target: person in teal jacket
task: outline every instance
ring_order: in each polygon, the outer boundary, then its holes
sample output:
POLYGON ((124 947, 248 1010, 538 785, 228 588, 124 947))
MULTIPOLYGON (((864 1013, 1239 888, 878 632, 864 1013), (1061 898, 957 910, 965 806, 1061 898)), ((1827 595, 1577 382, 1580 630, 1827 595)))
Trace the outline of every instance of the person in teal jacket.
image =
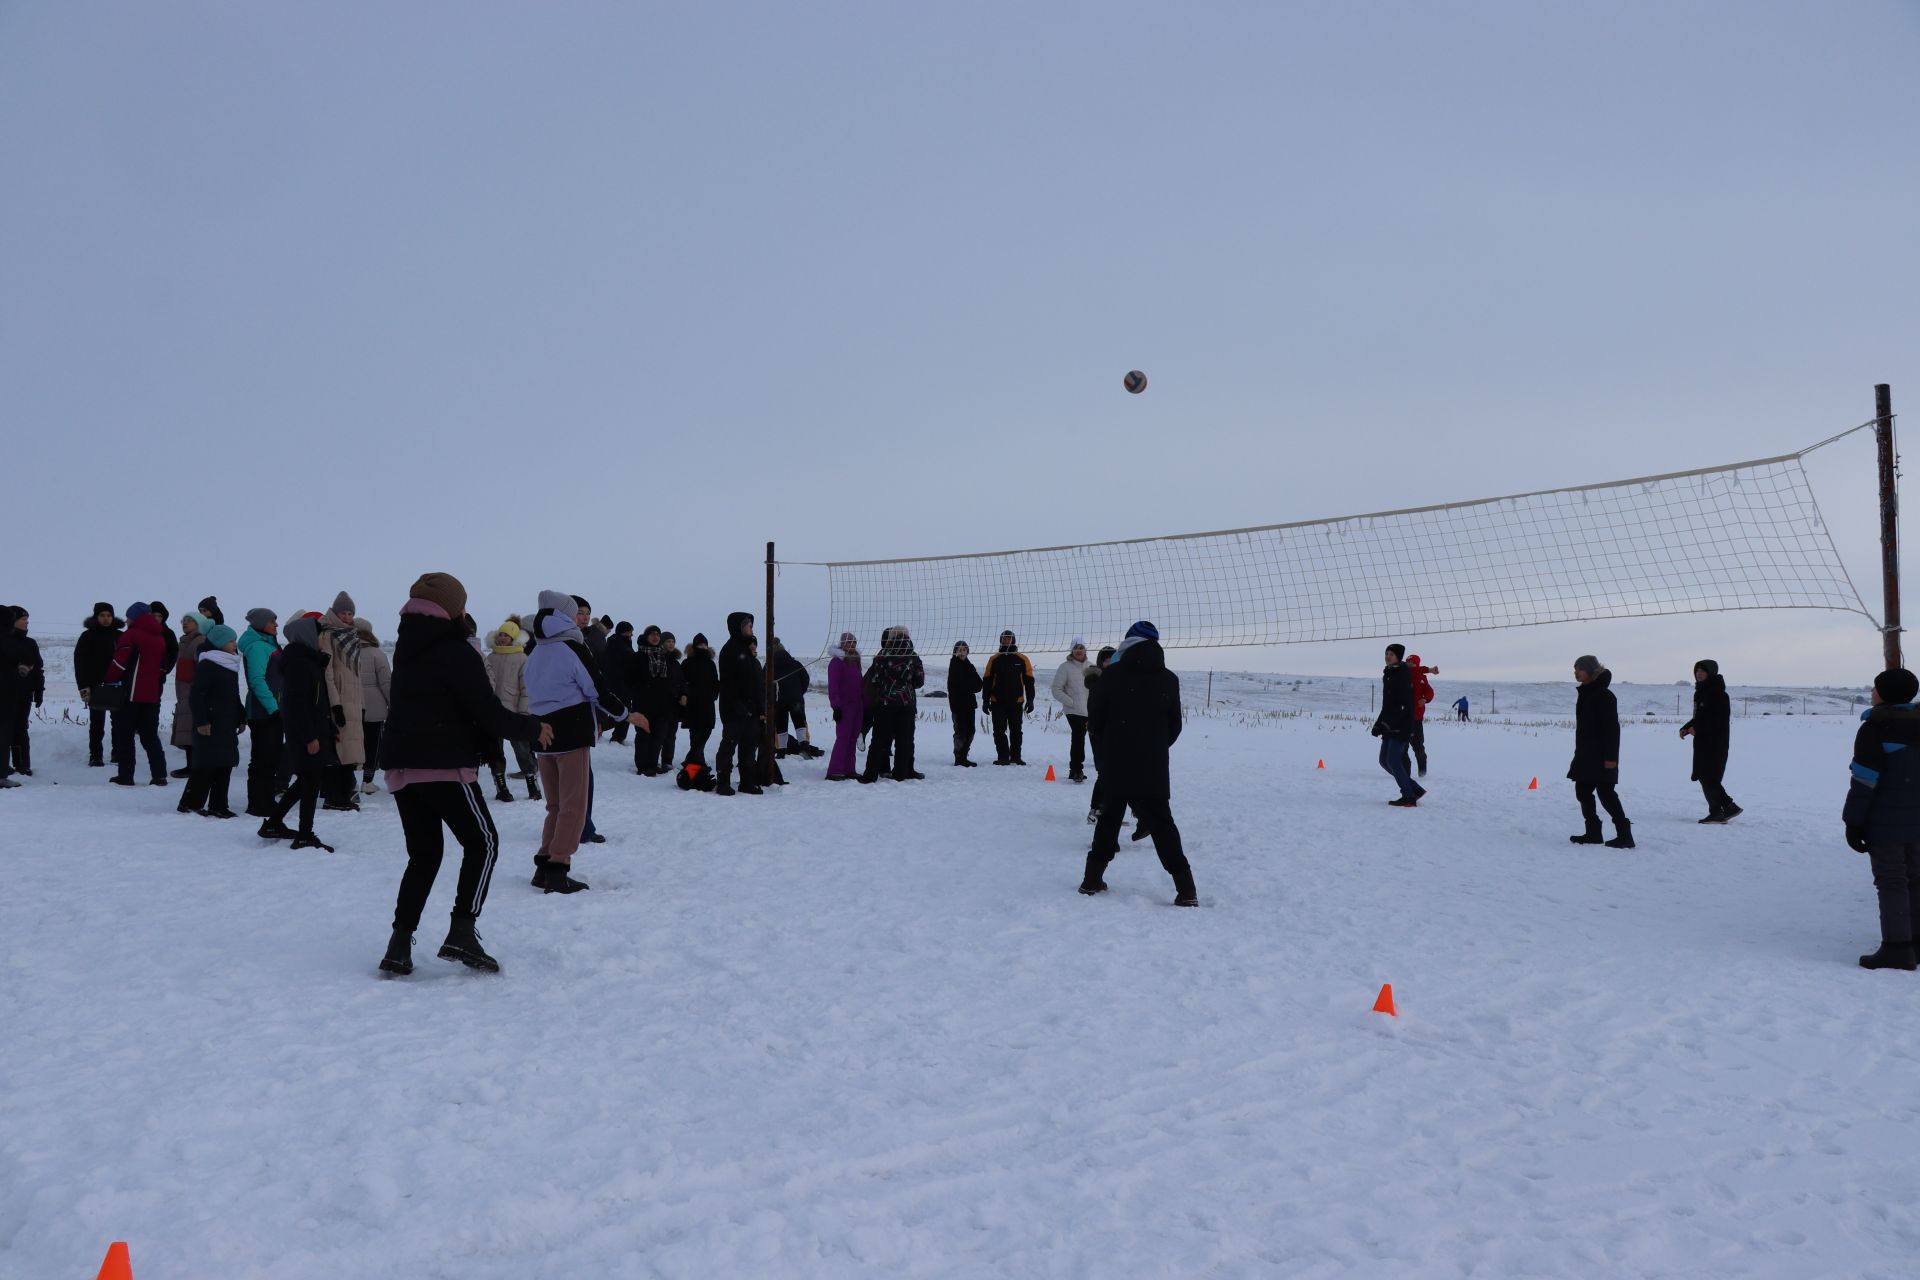
POLYGON ((270 816, 273 812, 275 794, 286 786, 282 719, 271 677, 277 674, 273 660, 279 650, 277 614, 268 608, 256 608, 247 612, 248 629, 239 637, 238 646, 245 670, 247 726, 252 740, 247 776, 247 814, 254 816, 270 816))

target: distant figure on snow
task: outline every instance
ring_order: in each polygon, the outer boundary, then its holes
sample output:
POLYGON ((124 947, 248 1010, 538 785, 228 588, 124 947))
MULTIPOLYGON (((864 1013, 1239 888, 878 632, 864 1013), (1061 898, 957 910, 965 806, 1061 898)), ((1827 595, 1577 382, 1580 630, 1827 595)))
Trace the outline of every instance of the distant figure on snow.
POLYGON ((1882 941, 1878 951, 1858 958, 1861 968, 1916 970, 1914 927, 1920 920, 1920 708, 1914 705, 1920 682, 1906 669, 1891 669, 1874 677, 1872 703, 1857 731, 1851 767, 1852 778, 1843 811, 1848 846, 1869 856, 1877 893, 1882 941))
POLYGON ((1459 722, 1469 722, 1469 699, 1464 694, 1452 704, 1457 713, 1459 722))
POLYGON ((1409 748, 1414 733, 1415 719, 1412 676, 1404 660, 1406 646, 1397 643, 1386 646, 1382 706, 1371 733, 1382 740, 1378 763, 1394 778, 1401 795, 1388 803, 1394 807, 1413 808, 1426 790, 1413 781, 1409 761, 1409 748))
POLYGON ((984 687, 980 674, 970 661, 970 646, 963 640, 954 643, 947 678, 947 693, 953 729, 954 763, 956 767, 977 767, 970 758, 970 749, 976 735, 977 724, 978 696, 984 687))
POLYGON ((1616 792, 1620 735, 1617 700, 1610 690, 1611 674, 1594 655, 1583 655, 1574 661, 1574 676, 1577 686, 1575 755, 1566 776, 1573 781, 1585 822, 1585 832, 1568 838, 1575 844, 1603 844, 1602 825, 1595 806, 1595 796, 1616 824, 1616 838, 1603 842, 1608 848, 1634 849, 1631 825, 1616 792))
POLYGON ((1089 668, 1085 640, 1075 637, 1070 648, 1070 653, 1057 669, 1051 683, 1050 691, 1068 722, 1070 731, 1069 782, 1080 783, 1086 782, 1084 770, 1088 711, 1086 676, 1089 668))
POLYGON ((1681 737, 1693 739, 1693 779, 1700 784, 1709 806, 1708 815, 1698 821, 1702 824, 1723 824, 1743 811, 1726 792, 1722 784, 1729 754, 1730 736, 1730 702, 1725 683, 1714 660, 1704 659, 1694 665, 1694 715, 1679 731, 1681 737))

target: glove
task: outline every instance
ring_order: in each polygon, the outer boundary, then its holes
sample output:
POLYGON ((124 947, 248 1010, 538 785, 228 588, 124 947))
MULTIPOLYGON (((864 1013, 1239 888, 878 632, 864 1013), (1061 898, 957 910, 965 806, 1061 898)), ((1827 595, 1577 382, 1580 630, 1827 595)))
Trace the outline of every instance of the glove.
POLYGON ((1859 853, 1869 853, 1869 847, 1866 827, 1850 825, 1846 829, 1846 841, 1850 848, 1859 853))
POLYGON ((336 705, 331 708, 333 720, 337 727, 345 728, 347 722, 346 716, 342 706, 336 705))
POLYGON ((840 709, 835 709, 832 713, 833 720, 836 724, 840 722, 842 713, 840 709))
POLYGON ((195 731, 198 736, 211 736, 211 727, 208 725, 201 725, 196 727, 195 731))

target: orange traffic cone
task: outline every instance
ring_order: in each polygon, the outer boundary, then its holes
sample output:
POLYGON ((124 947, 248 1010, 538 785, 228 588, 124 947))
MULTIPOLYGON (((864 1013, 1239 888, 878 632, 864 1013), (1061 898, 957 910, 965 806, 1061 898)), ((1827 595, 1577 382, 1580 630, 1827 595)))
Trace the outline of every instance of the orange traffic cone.
POLYGON ((1371 1011, 1397 1017, 1397 1011, 1395 1005, 1391 983, 1383 985, 1371 1011))
POLYGON ((1057 781, 1055 771, 1053 766, 1049 763, 1043 780, 1049 782, 1057 781))
POLYGON ((1539 785, 1537 776, 1530 781, 1527 789, 1531 791, 1535 791, 1539 789, 1539 785))
POLYGON ((128 1247, 125 1242, 114 1242, 110 1247, 98 1275, 97 1280, 132 1280, 132 1275, 128 1247))
POLYGON ((1318 761, 1316 768, 1323 771, 1326 767, 1323 758, 1318 761))

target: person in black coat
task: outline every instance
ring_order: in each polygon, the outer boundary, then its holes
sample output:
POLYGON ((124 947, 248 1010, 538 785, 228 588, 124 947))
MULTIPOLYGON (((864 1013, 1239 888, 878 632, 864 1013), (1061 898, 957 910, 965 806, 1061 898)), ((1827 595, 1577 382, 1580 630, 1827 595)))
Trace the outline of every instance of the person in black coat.
POLYGON ((1412 672, 1405 662, 1405 645, 1395 643, 1386 647, 1381 710, 1370 732, 1381 740, 1379 764, 1395 781, 1400 793, 1399 798, 1387 802, 1393 807, 1413 808, 1427 791, 1413 780, 1409 752, 1415 729, 1416 718, 1412 672))
POLYGON ((796 755, 806 758, 816 758, 825 753, 811 744, 806 716, 805 697, 811 686, 811 678, 806 666, 791 654, 779 638, 772 640, 772 660, 775 683, 776 735, 776 758, 796 755))
POLYGON ((409 860, 399 885, 388 949, 378 968, 391 974, 412 972, 411 942, 443 858, 445 831, 450 830, 464 852, 449 929, 438 955, 486 971, 498 971, 498 962, 484 951, 476 929, 497 855, 499 837, 477 778, 480 766, 501 761, 501 740, 531 741, 546 749, 553 741, 552 726, 502 707, 480 656, 467 643, 460 619, 466 612, 466 588, 449 573, 425 573, 413 584, 396 631, 388 720, 381 736, 379 763, 398 810, 409 860))
POLYGON ((673 721, 670 710, 677 696, 677 674, 664 643, 664 634, 658 626, 649 625, 644 631, 630 663, 627 684, 631 696, 629 705, 647 719, 650 728, 634 733, 634 769, 643 776, 656 776, 663 771, 660 764, 662 730, 673 721))
POLYGON ((1095 774, 1087 820, 1089 824, 1097 823, 1102 808, 1103 788, 1100 765, 1101 757, 1101 744, 1093 729, 1093 707, 1104 698, 1102 681, 1105 671, 1118 650, 1112 646, 1102 646, 1084 677, 1088 693, 1088 744, 1093 761, 1095 774))
POLYGON ((117 725, 119 713, 92 706, 93 691, 102 681, 119 643, 124 625, 116 616, 113 606, 106 602, 98 602, 74 646, 73 665, 74 678, 82 700, 89 708, 88 767, 104 767, 103 736, 107 733, 110 721, 117 725))
POLYGON ((1693 740, 1693 779, 1700 784, 1709 806, 1708 815, 1698 821, 1702 824, 1723 824, 1743 811, 1726 792, 1722 784, 1729 754, 1731 709, 1725 682, 1714 659, 1704 659, 1694 665, 1693 673, 1696 684, 1694 696, 1694 716, 1679 730, 1681 738, 1693 740))
POLYGON ((719 655, 717 665, 719 683, 718 698, 722 738, 716 755, 717 794, 732 795, 730 778, 736 750, 740 761, 741 794, 762 794, 762 763, 759 756, 764 734, 766 707, 765 675, 753 638, 754 614, 736 611, 727 618, 729 637, 719 655))
MULTIPOLYGON (((604 674, 614 694, 628 705, 634 705, 631 691, 628 686, 635 655, 632 623, 623 620, 616 625, 604 649, 604 674)), ((623 718, 614 726, 610 736, 610 743, 625 745, 631 724, 623 718)))
POLYGON ((332 714, 324 675, 331 658, 319 649, 319 621, 303 616, 290 622, 281 630, 288 643, 281 653, 279 671, 282 682, 280 701, 287 749, 294 775, 291 785, 258 830, 264 839, 292 839, 292 848, 332 849, 319 840, 313 829, 314 814, 326 769, 338 763, 334 744, 338 727, 332 714), (286 827, 284 817, 298 805, 300 825, 297 832, 286 827))
POLYGON ((20 785, 9 777, 17 767, 16 739, 24 739, 26 712, 32 704, 31 681, 35 664, 30 662, 23 642, 24 632, 15 630, 16 611, 10 606, 0 606, 0 788, 10 789, 20 785))
POLYGON ((1100 697, 1089 705, 1089 729, 1101 746, 1097 765, 1104 788, 1103 804, 1079 892, 1090 895, 1105 892, 1104 871, 1118 851, 1118 832, 1130 805, 1146 826, 1163 867, 1174 880, 1177 906, 1198 906, 1193 875, 1171 813, 1169 751, 1183 728, 1178 677, 1167 669, 1157 630, 1150 622, 1136 622, 1100 679, 1100 697))
POLYGON ((1848 846, 1869 856, 1878 899, 1882 943, 1879 950, 1858 960, 1861 968, 1916 970, 1915 927, 1920 924, 1920 708, 1913 704, 1920 691, 1920 679, 1906 669, 1890 669, 1874 677, 1872 704, 1855 736, 1849 791, 1842 812, 1848 846))
POLYGON ((190 768, 187 784, 177 808, 181 812, 223 819, 236 817, 229 804, 229 786, 233 769, 241 763, 238 739, 246 719, 243 664, 237 653, 237 637, 232 628, 217 624, 209 629, 206 646, 196 660, 188 697, 193 743, 189 750, 190 768))
POLYGON ((683 658, 673 633, 662 630, 661 641, 667 666, 668 689, 657 720, 650 721, 650 732, 657 754, 657 769, 660 774, 671 775, 675 770, 675 747, 681 720, 681 711, 685 694, 685 681, 682 671, 683 658))
POLYGON ((715 726, 719 679, 713 652, 704 633, 695 633, 681 662, 680 718, 688 729, 689 749, 683 762, 706 764, 705 748, 715 726))
POLYGON ((953 647, 947 678, 947 693, 953 729, 954 762, 957 767, 977 767, 970 759, 970 749, 977 730, 977 699, 983 688, 982 676, 970 661, 970 649, 965 641, 957 641, 953 647))
POLYGON ((1611 674, 1594 655, 1583 655, 1574 662, 1574 678, 1579 687, 1576 704, 1576 731, 1575 754, 1566 776, 1573 781, 1585 823, 1585 832, 1568 838, 1575 844, 1603 844, 1602 825, 1595 806, 1596 796, 1616 826, 1616 838, 1603 842, 1612 849, 1634 849, 1631 825, 1615 790, 1618 779, 1618 762, 1621 733, 1616 698, 1610 690, 1611 674))

